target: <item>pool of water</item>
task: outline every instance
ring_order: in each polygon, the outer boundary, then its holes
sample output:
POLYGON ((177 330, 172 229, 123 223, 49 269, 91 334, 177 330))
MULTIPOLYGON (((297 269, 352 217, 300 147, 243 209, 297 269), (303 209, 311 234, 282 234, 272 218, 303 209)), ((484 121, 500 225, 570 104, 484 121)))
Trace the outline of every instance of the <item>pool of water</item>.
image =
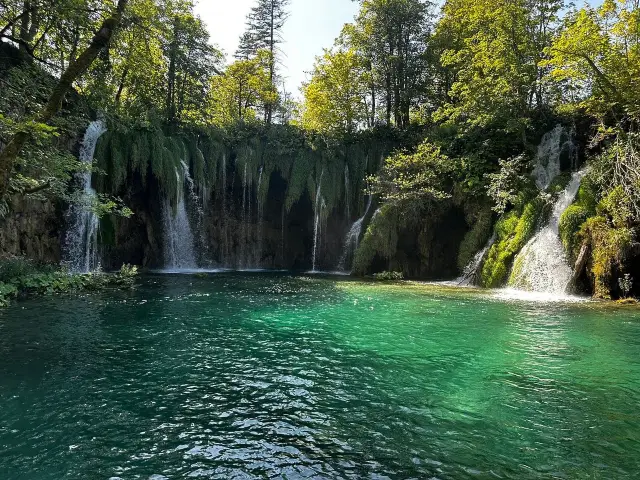
POLYGON ((590 303, 524 301, 473 290, 424 285, 390 286, 307 276, 220 273, 207 276, 157 275, 145 277, 133 292, 36 299, 18 303, 0 312, 0 479, 33 479, 316 478, 427 479, 502 478, 635 479, 640 469, 640 310, 590 303))

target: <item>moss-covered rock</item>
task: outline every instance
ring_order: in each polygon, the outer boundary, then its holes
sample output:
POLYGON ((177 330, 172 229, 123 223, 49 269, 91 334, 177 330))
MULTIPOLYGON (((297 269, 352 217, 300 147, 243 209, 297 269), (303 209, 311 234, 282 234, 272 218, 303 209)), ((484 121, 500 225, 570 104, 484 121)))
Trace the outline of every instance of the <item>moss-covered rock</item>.
POLYGON ((633 241, 633 233, 631 229, 624 227, 616 227, 606 218, 602 216, 596 216, 587 220, 580 232, 580 236, 591 248, 590 275, 593 281, 594 289, 594 296, 598 298, 611 299, 614 287, 614 271, 622 267, 626 253, 633 241))
POLYGON ((489 251, 481 272, 480 278, 482 286, 489 288, 496 288, 504 285, 508 278, 514 259, 517 254, 534 234, 544 214, 547 203, 544 199, 537 197, 520 208, 512 211, 503 216, 495 226, 496 241, 489 251))
POLYGON ((460 244, 457 262, 458 267, 461 272, 472 260, 477 253, 484 248, 492 234, 493 212, 487 205, 475 210, 471 215, 467 215, 467 222, 471 227, 460 244))
POLYGON ((582 243, 578 234, 581 228, 590 216, 590 212, 583 206, 579 204, 573 204, 561 216, 559 224, 559 232, 562 243, 568 255, 571 262, 575 262, 582 243))

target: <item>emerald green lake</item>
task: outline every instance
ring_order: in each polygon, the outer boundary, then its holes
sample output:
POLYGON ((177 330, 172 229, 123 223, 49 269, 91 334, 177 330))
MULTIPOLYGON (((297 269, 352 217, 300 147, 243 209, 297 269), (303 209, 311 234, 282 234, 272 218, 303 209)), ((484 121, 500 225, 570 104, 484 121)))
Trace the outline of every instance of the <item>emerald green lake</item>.
POLYGON ((432 286, 399 286, 276 274, 219 274, 206 276, 162 275, 144 277, 135 291, 72 297, 43 298, 20 302, 0 312, 0 479, 26 479, 323 478, 418 479, 501 478, 636 479, 640 468, 640 310, 595 303, 546 303, 499 299, 490 292, 432 286))

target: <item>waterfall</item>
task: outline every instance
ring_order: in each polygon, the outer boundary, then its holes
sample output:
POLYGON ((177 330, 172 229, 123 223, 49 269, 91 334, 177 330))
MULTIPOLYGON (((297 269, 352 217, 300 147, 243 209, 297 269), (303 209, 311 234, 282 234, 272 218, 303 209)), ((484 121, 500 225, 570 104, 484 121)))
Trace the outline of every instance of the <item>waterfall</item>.
POLYGON ((341 256, 338 265, 338 270, 342 271, 346 271, 346 263, 348 256, 354 254, 358 246, 364 221, 368 214, 372 205, 373 196, 369 196, 367 205, 363 216, 354 222, 351 227, 346 236, 341 256))
MULTIPOLYGON (((81 201, 71 205, 67 214, 70 224, 66 236, 66 247, 65 258, 71 272, 78 273, 88 273, 98 267, 97 237, 99 226, 99 220, 95 213, 89 209, 90 204, 96 193, 91 184, 91 170, 78 175, 81 186, 81 201)), ((103 120, 98 120, 90 123, 84 135, 79 154, 80 161, 86 164, 92 164, 94 155, 98 140, 107 130, 103 120)))
POLYGON ((260 268, 262 259, 263 245, 263 206, 261 202, 262 197, 261 190, 262 181, 263 177, 264 167, 261 166, 259 170, 259 174, 256 198, 256 208, 258 217, 257 220, 258 221, 256 229, 258 242, 256 252, 255 267, 260 268))
POLYGON ((184 179, 187 187, 189 205, 196 215, 195 222, 196 232, 198 232, 198 246, 200 250, 200 254, 199 257, 201 261, 208 261, 209 259, 208 244, 203 226, 205 217, 204 202, 202 198, 198 193, 193 179, 191 176, 188 164, 184 161, 181 161, 181 165, 183 170, 184 179))
POLYGON ((185 199, 184 185, 185 180, 176 169, 177 185, 177 205, 174 213, 170 200, 166 200, 163 211, 164 219, 164 239, 165 269, 174 271, 192 270, 197 268, 197 264, 194 249, 194 238, 189 221, 185 199))
POLYGON ((318 184, 316 194, 314 208, 314 240, 313 244, 312 267, 312 271, 315 272, 316 270, 316 266, 318 243, 318 239, 320 232, 321 208, 322 208, 321 201, 321 195, 322 181, 324 173, 324 170, 322 170, 318 184))
POLYGON ((247 204, 248 189, 247 168, 247 163, 245 163, 244 168, 242 184, 242 189, 243 193, 242 200, 242 214, 241 223, 242 225, 240 235, 240 256, 238 268, 246 268, 247 264, 246 256, 248 231, 247 204))
POLYGON ((227 205, 227 177, 226 154, 223 153, 222 158, 221 171, 222 183, 221 187, 222 203, 222 213, 223 233, 223 247, 222 258, 224 267, 230 265, 230 257, 229 226, 229 221, 227 205))
POLYGON ((349 175, 349 169, 348 164, 345 164, 344 176, 344 180, 345 196, 344 194, 345 202, 345 218, 350 219, 351 215, 350 210, 350 193, 349 188, 350 184, 349 175))
POLYGON ((544 135, 538 148, 536 156, 536 165, 532 173, 537 185, 540 190, 546 190, 554 179, 561 173, 561 162, 562 154, 567 151, 570 156, 575 156, 575 148, 571 136, 562 125, 558 124, 554 129, 544 135))
POLYGON ((473 258, 465 267, 461 276, 456 281, 457 284, 461 286, 470 286, 476 284, 476 275, 480 268, 481 268, 487 253, 496 241, 496 234, 494 233, 487 243, 473 258))
POLYGON ((552 214, 548 224, 530 240, 516 257, 509 285, 513 287, 536 292, 560 295, 565 293, 572 275, 572 271, 567 261, 564 248, 559 237, 559 223, 561 215, 573 202, 578 192, 584 171, 574 173, 568 186, 560 195, 554 206, 552 214))

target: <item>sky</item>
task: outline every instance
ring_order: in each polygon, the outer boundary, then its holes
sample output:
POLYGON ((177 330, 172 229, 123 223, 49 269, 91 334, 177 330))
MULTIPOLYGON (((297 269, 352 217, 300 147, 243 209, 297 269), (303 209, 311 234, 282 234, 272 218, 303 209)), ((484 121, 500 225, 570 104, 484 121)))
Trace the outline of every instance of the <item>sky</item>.
MULTIPOLYGON (((344 24, 352 21, 358 10, 358 3, 350 0, 291 0, 289 8, 291 15, 283 29, 283 35, 285 42, 282 46, 284 53, 281 74, 285 78, 287 91, 299 97, 299 87, 306 78, 306 73, 311 70, 315 57, 323 53, 323 49, 331 47, 335 39, 339 34, 344 24)), ((210 33, 212 42, 220 47, 227 55, 230 61, 236 49, 240 35, 244 32, 246 16, 257 0, 198 0, 196 11, 207 25, 210 33)))

